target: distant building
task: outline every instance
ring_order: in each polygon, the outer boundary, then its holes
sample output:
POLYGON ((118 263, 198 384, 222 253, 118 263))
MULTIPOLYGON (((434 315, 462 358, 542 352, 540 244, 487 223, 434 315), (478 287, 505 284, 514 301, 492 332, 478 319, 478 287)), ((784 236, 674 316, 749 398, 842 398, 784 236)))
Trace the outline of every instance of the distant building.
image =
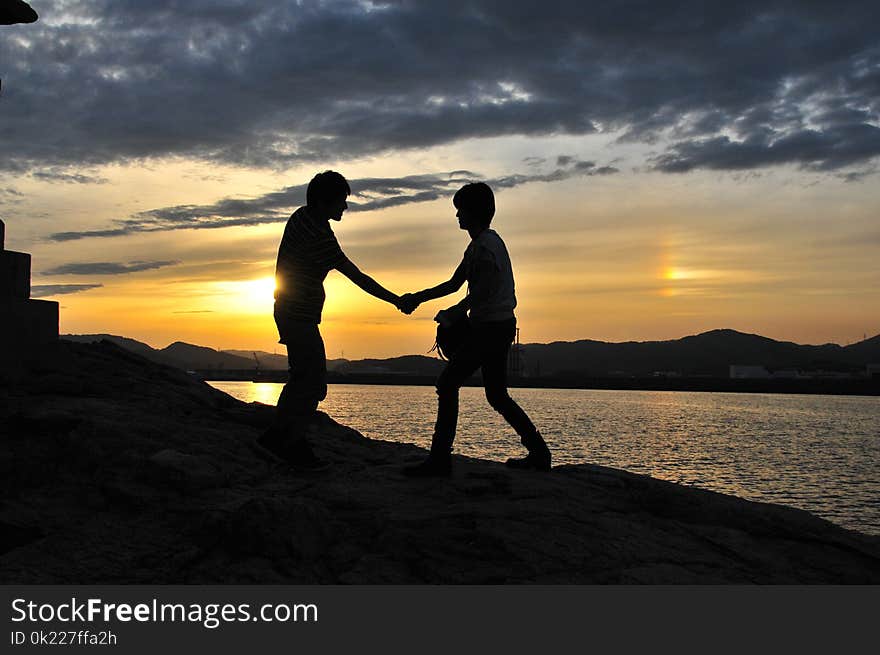
POLYGON ((653 377, 672 378, 677 378, 681 377, 681 373, 678 371, 653 371, 653 377))
POLYGON ((730 365, 729 370, 729 377, 732 379, 767 379, 771 377, 771 375, 765 367, 752 365, 730 365))
POLYGON ((5 224, 0 219, 0 355, 25 354, 34 347, 58 341, 59 307, 58 302, 30 299, 31 258, 29 254, 5 250, 5 224))

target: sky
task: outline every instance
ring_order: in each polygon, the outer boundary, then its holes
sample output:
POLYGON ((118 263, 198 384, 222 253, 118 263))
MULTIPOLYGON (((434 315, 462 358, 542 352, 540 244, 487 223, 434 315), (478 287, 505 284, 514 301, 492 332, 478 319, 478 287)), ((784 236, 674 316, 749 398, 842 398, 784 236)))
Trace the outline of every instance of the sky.
MULTIPOLYGON (((178 340, 223 349, 282 350, 272 318, 273 265, 286 219, 305 199, 305 186, 317 171, 336 169, 348 178, 353 192, 343 222, 332 224, 345 253, 363 270, 395 293, 419 290, 447 280, 470 239, 457 226, 451 195, 466 182, 484 180, 496 191, 495 228, 508 245, 515 271, 521 339, 524 343, 595 339, 609 341, 672 339, 716 328, 729 328, 799 343, 849 343, 880 333, 880 36, 880 5, 875 2, 501 2, 294 2, 267 0, 32 0, 38 23, 0 27, 0 216, 6 221, 6 248, 33 253, 32 296, 60 301, 62 333, 113 333, 161 347, 178 340)), ((381 357, 426 352, 433 343, 433 315, 465 292, 427 303, 409 317, 360 291, 337 272, 330 272, 322 328, 329 357, 381 357)))

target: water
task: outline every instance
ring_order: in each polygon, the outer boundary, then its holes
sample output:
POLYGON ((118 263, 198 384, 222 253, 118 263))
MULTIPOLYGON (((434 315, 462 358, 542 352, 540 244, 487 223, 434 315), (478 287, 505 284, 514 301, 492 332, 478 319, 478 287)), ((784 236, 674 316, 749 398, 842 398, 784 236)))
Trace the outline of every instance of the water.
MULTIPOLYGON (((510 394, 526 409, 551 446, 555 464, 594 463, 760 501, 777 503, 805 509, 845 527, 880 535, 880 397, 540 389, 513 389, 510 394)), ((339 421, 372 438, 429 445, 436 409, 436 397, 433 387, 360 385, 330 385, 328 396, 320 408, 339 421)), ((463 388, 456 452, 497 461, 523 454, 515 433, 487 404, 480 388, 463 388)), ((239 382, 216 382, 212 385, 246 402, 275 403, 282 384, 239 382)))

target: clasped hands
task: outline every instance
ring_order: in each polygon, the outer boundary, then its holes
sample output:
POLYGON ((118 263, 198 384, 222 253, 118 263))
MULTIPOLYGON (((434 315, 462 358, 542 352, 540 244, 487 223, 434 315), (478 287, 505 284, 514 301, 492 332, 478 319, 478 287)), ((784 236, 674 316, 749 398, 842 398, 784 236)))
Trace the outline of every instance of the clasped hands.
POLYGON ((408 315, 412 314, 421 303, 413 293, 407 293, 398 297, 398 299, 394 304, 403 314, 408 315))
MULTIPOLYGON (((421 303, 419 293, 407 293, 398 297, 394 304, 403 314, 408 315, 412 314, 421 303)), ((440 310, 434 318, 435 321, 445 326, 455 321, 458 313, 465 311, 458 306, 453 307, 445 310, 440 310)))

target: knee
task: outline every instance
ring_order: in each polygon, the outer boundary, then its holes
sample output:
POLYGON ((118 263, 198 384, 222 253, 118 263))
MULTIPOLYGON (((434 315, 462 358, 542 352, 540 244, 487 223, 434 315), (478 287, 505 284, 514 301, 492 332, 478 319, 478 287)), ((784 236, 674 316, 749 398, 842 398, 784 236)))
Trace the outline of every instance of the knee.
POLYGON ((491 389, 487 388, 485 391, 486 399, 492 408, 499 411, 507 407, 511 401, 511 398, 505 389, 491 389))

